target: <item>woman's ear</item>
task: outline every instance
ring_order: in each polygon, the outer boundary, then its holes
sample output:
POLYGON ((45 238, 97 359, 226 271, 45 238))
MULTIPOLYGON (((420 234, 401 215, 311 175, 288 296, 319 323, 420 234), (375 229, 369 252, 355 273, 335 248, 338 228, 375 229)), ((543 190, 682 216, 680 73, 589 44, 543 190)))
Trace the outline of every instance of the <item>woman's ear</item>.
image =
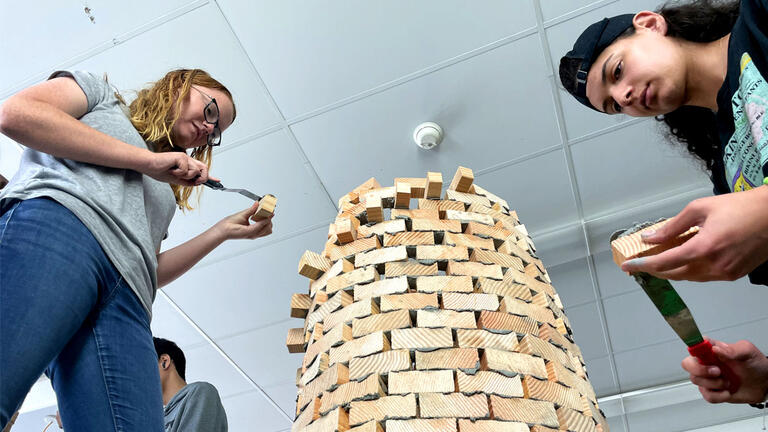
POLYGON ((662 35, 666 35, 667 31, 667 23, 663 16, 657 13, 649 11, 641 11, 634 16, 633 20, 633 24, 637 32, 645 30, 656 32, 662 35))

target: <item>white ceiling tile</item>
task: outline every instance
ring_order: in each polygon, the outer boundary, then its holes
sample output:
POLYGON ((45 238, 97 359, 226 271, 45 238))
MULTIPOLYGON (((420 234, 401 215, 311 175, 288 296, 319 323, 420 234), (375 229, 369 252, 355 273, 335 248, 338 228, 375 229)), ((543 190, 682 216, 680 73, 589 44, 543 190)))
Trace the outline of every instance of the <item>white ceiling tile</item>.
POLYGON ((556 18, 578 9, 589 5, 595 2, 595 0, 546 0, 540 2, 542 11, 543 19, 546 21, 556 18))
POLYGON ((529 233, 534 241, 537 255, 547 267, 554 266, 578 260, 587 256, 587 249, 583 229, 580 221, 577 219, 574 205, 573 215, 574 219, 569 223, 565 225, 544 228, 541 231, 537 230, 529 233))
POLYGON ((219 3, 284 114, 289 118, 353 95, 535 26, 535 19, 531 1, 508 2, 499 0, 484 3, 444 2, 434 0, 417 2, 401 1, 381 3, 345 1, 337 2, 311 2, 293 1, 252 3, 224 0, 219 3))
MULTIPOLYGON (((395 177, 425 176, 426 171, 441 171, 448 182, 459 164, 477 171, 560 143, 548 80, 543 74, 544 66, 538 38, 531 36, 359 101, 292 125, 293 131, 334 199, 344 194, 372 175, 388 183, 395 177), (435 121, 445 129, 445 140, 435 150, 425 151, 416 146, 412 138, 413 129, 422 121, 435 121), (526 99, 525 109, 516 111, 510 108, 511 102, 526 99), (517 71, 526 70, 526 75, 517 71)), ((505 191, 493 190, 497 194, 504 196, 505 191)), ((546 181, 559 182, 554 177, 546 181)))
MULTIPOLYGON (((285 320, 290 316, 290 300, 293 293, 307 292, 309 280, 297 274, 299 259, 305 250, 321 250, 327 235, 327 228, 323 227, 313 231, 209 265, 193 269, 165 288, 168 295, 209 335, 215 339, 285 320)), ((297 320, 295 327, 302 325, 297 320)), ((283 335, 282 349, 285 349, 283 335)))
POLYGON ((627 432, 624 423, 624 416, 620 416, 616 417, 610 417, 606 418, 608 424, 611 432, 627 432))
POLYGON ((222 135, 222 149, 253 134, 277 123, 281 120, 257 78, 256 74, 223 17, 214 4, 209 3, 109 49, 74 66, 73 69, 84 69, 99 75, 106 72, 111 82, 131 101, 135 96, 134 92, 148 83, 162 78, 166 72, 178 68, 202 68, 226 86, 232 93, 237 109, 237 119, 222 135))
POLYGON ((597 358, 587 361, 586 367, 588 372, 589 379, 598 397, 614 394, 618 392, 618 386, 615 381, 611 370, 609 358, 607 356, 602 358, 597 358))
MULTIPOLYGON (((628 423, 631 431, 663 431, 673 432, 684 431, 705 426, 744 418, 755 414, 755 409, 746 404, 710 404, 702 399, 662 407, 655 409, 627 414, 628 423)), ((734 429, 727 429, 733 432, 734 429)))
POLYGON ((222 402, 227 414, 228 430, 233 431, 245 431, 276 432, 284 430, 291 427, 291 422, 280 412, 276 409, 259 393, 255 391, 224 399, 222 402))
POLYGON ((547 271, 553 284, 559 295, 564 306, 568 308, 587 303, 596 301, 588 266, 585 258, 576 260, 568 262, 557 266, 547 267, 547 271))
POLYGON ((608 351, 596 301, 568 308, 565 311, 570 321, 573 332, 575 342, 580 348, 585 361, 589 364, 590 359, 604 357, 608 354, 608 351))
POLYGON ((282 410, 290 415, 296 412, 297 396, 297 388, 295 380, 290 380, 280 384, 263 387, 263 389, 272 400, 279 405, 282 410))
POLYGON ((599 215, 647 201, 652 201, 672 190, 678 191, 701 188, 709 183, 708 177, 681 145, 668 143, 661 138, 659 126, 651 119, 589 140, 575 145, 571 148, 575 170, 584 210, 585 218, 591 219, 599 215))
MULTIPOLYGON (((658 344, 614 354, 621 391, 625 392, 684 380, 688 378, 688 373, 684 371, 680 365, 682 360, 688 355, 686 345, 679 338, 658 344)), ((641 321, 634 321, 635 327, 639 327, 645 322, 641 321)), ((660 315, 659 320, 666 325, 660 315)))
POLYGON ((13 177, 18 169, 21 158, 22 151, 16 143, 5 135, 0 134, 0 174, 9 180, 13 177))
POLYGON ((152 307, 152 317, 151 328, 153 336, 170 340, 176 343, 182 350, 205 342, 205 340, 195 328, 187 322, 185 318, 178 313, 166 299, 163 295, 158 293, 152 307))
POLYGON ((613 350, 617 352, 621 352, 648 345, 671 340, 684 346, 682 342, 667 323, 648 297, 638 285, 635 291, 628 293, 608 298, 603 300, 608 330, 613 350))
POLYGON ((620 270, 613 260, 612 254, 610 250, 593 255, 601 296, 605 298, 637 290, 641 290, 639 286, 632 277, 620 270))
POLYGON ((289 319, 279 323, 230 337, 217 340, 217 342, 252 379, 263 388, 285 383, 296 378, 296 369, 301 366, 302 355, 289 353, 285 344, 288 330, 293 327, 301 327, 303 324, 302 320, 289 319))
POLYGON ((35 75, 46 72, 56 65, 68 60, 116 37, 168 14, 176 9, 193 2, 189 0, 174 0, 158 3, 148 0, 139 0, 130 3, 95 0, 75 2, 62 2, 54 0, 45 0, 32 3, 18 2, 4 2, 0 23, 4 33, 0 41, 0 74, 1 92, 35 75), (91 8, 96 23, 91 22, 83 9, 86 4, 91 8))
POLYGON ((768 320, 759 320, 755 321, 723 329, 705 331, 704 335, 713 339, 729 343, 733 343, 742 340, 747 340, 755 345, 758 349, 764 353, 768 353, 768 335, 765 331, 768 320))
POLYGON ((702 333, 707 334, 719 329, 736 326, 744 323, 768 318, 768 313, 765 307, 768 302, 768 291, 765 286, 751 285, 746 277, 733 282, 717 282, 699 283, 684 281, 671 281, 674 287, 688 306, 696 321, 702 333))
MULTIPOLYGON (((12 432, 39 432, 52 422, 45 417, 49 415, 55 415, 57 410, 56 406, 49 407, 32 411, 21 413, 16 420, 12 428, 12 432)), ((54 420, 54 424, 47 430, 52 431, 59 430, 54 420)))
MULTIPOLYGON (((302 160, 295 146, 285 131, 281 130, 249 143, 215 154, 210 173, 220 179, 224 186, 230 188, 245 188, 258 195, 270 193, 278 198, 273 225, 273 234, 269 237, 258 239, 254 241, 240 240, 226 242, 210 254, 203 262, 242 252, 266 241, 285 236, 318 224, 324 224, 335 217, 336 210, 310 169, 302 160)), ((178 211, 169 229, 169 238, 162 244, 165 250, 184 242, 206 230, 226 216, 248 208, 254 202, 240 194, 204 188, 200 204, 195 210, 184 213, 178 211)), ((322 247, 322 243, 307 247, 322 247)))
POLYGON ((225 398, 229 396, 248 391, 254 389, 253 385, 237 372, 213 346, 207 344, 199 347, 184 350, 185 357, 187 362, 186 367, 186 381, 189 383, 201 381, 208 382, 215 386, 221 398, 225 398))

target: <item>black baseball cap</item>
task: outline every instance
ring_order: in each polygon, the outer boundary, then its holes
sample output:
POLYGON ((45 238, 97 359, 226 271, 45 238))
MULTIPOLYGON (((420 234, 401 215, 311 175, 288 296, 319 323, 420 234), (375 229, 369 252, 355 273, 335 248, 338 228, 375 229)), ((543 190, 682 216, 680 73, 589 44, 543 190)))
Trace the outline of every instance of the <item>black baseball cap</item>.
POLYGON ((593 63, 603 50, 616 40, 620 35, 633 25, 634 14, 625 14, 606 18, 591 25, 585 29, 576 41, 572 50, 565 54, 564 58, 570 58, 581 60, 576 76, 577 85, 574 94, 567 85, 568 90, 579 102, 588 107, 598 111, 590 102, 586 95, 586 86, 588 73, 593 63))

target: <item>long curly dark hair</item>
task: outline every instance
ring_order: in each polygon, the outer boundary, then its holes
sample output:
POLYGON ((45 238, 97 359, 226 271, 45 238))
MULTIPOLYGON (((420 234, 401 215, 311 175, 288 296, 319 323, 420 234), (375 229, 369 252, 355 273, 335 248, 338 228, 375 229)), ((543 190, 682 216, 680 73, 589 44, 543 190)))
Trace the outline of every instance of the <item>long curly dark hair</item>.
MULTIPOLYGON (((721 38, 730 32, 739 14, 739 2, 735 0, 698 0, 694 1, 669 1, 656 10, 667 21, 667 36, 678 38, 693 42, 711 42, 721 38)), ((720 143, 715 114, 712 110, 703 107, 683 106, 667 114, 656 116, 656 120, 665 124, 668 128, 666 135, 671 140, 686 145, 688 151, 703 162, 707 170, 711 170, 716 158, 720 157, 720 143)), ((574 95, 575 91, 575 77, 581 60, 562 57, 559 69, 561 81, 566 89, 574 95)), ((619 37, 623 38, 634 34, 634 28, 630 28, 619 37)))

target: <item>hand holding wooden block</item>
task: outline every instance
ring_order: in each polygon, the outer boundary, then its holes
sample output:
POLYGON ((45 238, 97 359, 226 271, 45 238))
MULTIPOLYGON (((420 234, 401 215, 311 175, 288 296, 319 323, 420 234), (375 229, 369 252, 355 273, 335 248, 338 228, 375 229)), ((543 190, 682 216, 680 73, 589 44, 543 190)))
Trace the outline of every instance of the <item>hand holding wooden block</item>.
POLYGON ((700 229, 696 226, 692 227, 684 233, 666 242, 657 244, 651 243, 646 243, 641 236, 641 232, 649 230, 655 230, 666 224, 669 220, 664 220, 634 233, 624 236, 619 237, 612 241, 611 245, 614 262, 620 267, 626 260, 642 257, 655 255, 680 245, 684 243, 696 234, 700 229))
POLYGON ((255 221, 255 220, 269 217, 274 215, 274 211, 276 206, 277 198, 273 195, 267 194, 259 201, 259 205, 255 213, 250 218, 255 221))

